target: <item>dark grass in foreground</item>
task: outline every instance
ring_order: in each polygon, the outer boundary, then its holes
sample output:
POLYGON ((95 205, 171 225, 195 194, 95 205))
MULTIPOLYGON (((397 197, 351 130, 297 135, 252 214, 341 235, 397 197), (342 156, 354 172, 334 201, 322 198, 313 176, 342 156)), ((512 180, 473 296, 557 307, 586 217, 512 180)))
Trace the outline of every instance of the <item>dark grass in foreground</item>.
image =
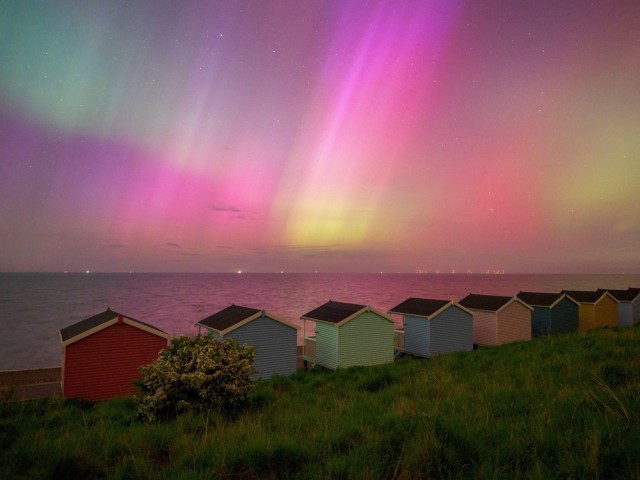
POLYGON ((428 360, 402 358, 392 365, 329 372, 318 369, 261 384, 251 396, 251 406, 232 420, 215 413, 183 416, 172 422, 145 425, 136 420, 132 400, 124 399, 94 405, 57 399, 0 405, 0 478, 484 478, 640 478, 640 326, 626 329, 606 329, 443 356, 428 360))

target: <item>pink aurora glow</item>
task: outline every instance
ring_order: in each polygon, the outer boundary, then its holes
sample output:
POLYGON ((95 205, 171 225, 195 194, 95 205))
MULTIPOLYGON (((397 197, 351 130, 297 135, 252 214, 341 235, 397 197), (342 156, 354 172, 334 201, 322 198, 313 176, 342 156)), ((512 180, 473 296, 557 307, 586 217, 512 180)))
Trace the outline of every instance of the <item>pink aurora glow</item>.
POLYGON ((640 188, 640 89, 640 8, 637 2, 500 2, 431 1, 387 2, 134 2, 90 2, 82 10, 63 0, 55 6, 26 1, 5 7, 6 28, 0 28, 0 81, 0 265, 1 271, 325 271, 504 270, 527 272, 640 272, 640 188))

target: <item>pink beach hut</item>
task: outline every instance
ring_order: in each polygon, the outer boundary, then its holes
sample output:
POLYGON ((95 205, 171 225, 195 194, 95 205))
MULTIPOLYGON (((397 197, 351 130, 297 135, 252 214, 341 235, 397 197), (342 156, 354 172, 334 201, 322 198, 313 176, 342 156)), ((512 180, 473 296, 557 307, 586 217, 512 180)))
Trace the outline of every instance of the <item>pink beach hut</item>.
POLYGON ((473 313, 473 333, 474 343, 480 345, 498 345, 518 341, 531 339, 531 313, 533 309, 516 297, 470 294, 458 303, 473 313))

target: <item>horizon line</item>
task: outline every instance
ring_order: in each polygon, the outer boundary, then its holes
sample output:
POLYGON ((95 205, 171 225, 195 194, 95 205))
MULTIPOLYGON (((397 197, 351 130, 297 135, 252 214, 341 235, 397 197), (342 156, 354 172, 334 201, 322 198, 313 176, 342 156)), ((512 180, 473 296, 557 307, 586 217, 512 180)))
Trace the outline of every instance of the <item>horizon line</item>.
POLYGON ((452 276, 479 275, 483 276, 516 275, 640 275, 640 272, 535 272, 521 272, 517 271, 511 272, 494 270, 482 272, 466 271, 349 271, 272 271, 249 271, 245 270, 229 271, 138 271, 115 270, 113 271, 102 270, 98 271, 88 270, 51 271, 47 270, 39 271, 0 271, 0 274, 58 274, 62 275, 67 274, 91 275, 100 274, 221 274, 236 275, 259 274, 271 274, 275 275, 296 274, 322 275, 327 274, 334 275, 338 274, 353 275, 417 275, 452 276))

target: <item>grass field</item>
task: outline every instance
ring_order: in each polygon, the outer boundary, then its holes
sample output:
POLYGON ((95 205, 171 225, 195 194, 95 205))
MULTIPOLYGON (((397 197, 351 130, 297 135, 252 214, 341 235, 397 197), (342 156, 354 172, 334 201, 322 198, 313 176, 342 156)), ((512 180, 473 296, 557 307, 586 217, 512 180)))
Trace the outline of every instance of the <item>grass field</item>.
POLYGON ((640 478, 640 326, 624 329, 606 329, 547 338, 427 359, 401 358, 393 364, 379 367, 354 368, 331 372, 318 369, 261 383, 251 397, 249 407, 231 420, 215 412, 199 415, 186 415, 167 423, 143 424, 137 421, 132 399, 121 399, 98 404, 54 399, 0 405, 0 478, 403 478, 569 478, 640 478))

